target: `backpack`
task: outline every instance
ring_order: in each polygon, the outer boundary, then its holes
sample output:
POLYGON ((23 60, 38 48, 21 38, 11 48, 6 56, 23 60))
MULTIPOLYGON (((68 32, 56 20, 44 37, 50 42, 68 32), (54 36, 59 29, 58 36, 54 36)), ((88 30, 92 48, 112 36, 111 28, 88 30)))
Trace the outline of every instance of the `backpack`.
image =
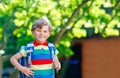
MULTIPOLYGON (((30 68, 32 64, 31 63, 31 55, 34 50, 34 46, 33 42, 31 42, 27 44, 27 48, 26 53, 27 51, 27 57, 23 57, 18 60, 21 65, 27 67, 29 67, 30 68)), ((48 42, 48 47, 51 54, 52 60, 54 59, 55 53, 55 49, 56 49, 54 45, 52 43, 48 42)), ((33 78, 33 76, 27 77, 29 76, 27 76, 23 73, 20 71, 19 72, 18 78, 33 78)))

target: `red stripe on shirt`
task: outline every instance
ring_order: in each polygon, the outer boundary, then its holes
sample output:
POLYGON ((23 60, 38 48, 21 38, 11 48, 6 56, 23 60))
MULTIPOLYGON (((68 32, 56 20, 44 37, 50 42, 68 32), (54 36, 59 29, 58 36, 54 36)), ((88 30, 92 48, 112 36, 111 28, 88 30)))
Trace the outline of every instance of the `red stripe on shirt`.
POLYGON ((44 59, 40 60, 32 60, 32 64, 35 65, 47 64, 51 64, 52 62, 52 60, 44 59))

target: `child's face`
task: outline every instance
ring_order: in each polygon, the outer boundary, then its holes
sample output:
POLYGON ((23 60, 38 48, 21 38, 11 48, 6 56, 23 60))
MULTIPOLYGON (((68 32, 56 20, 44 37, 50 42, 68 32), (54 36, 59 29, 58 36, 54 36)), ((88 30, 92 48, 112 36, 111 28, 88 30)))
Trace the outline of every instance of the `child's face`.
POLYGON ((49 27, 50 26, 44 26, 40 29, 41 28, 37 28, 32 32, 36 40, 40 42, 40 43, 44 43, 48 38, 50 34, 49 27))

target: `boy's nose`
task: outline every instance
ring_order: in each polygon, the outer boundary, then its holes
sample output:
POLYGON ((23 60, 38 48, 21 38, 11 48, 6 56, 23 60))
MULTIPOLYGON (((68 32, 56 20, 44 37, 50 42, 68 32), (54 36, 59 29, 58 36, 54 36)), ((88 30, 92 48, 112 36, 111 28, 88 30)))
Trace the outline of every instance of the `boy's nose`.
POLYGON ((40 34, 44 34, 41 30, 40 34))

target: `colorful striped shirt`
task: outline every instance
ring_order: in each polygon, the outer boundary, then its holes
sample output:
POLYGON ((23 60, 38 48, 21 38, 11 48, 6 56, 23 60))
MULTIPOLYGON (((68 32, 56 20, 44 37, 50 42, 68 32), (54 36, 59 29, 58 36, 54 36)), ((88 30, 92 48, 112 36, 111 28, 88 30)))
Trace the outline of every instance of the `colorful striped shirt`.
MULTIPOLYGON (((34 78, 54 78, 54 73, 53 62, 51 52, 49 50, 48 46, 48 42, 46 42, 42 44, 38 43, 36 40, 32 43, 34 43, 34 51, 32 52, 31 59, 32 66, 34 74, 34 78)), ((26 57, 27 54, 26 49, 28 47, 24 46, 20 51, 23 56, 26 57)), ((58 54, 57 48, 55 51, 56 54, 58 54)))

